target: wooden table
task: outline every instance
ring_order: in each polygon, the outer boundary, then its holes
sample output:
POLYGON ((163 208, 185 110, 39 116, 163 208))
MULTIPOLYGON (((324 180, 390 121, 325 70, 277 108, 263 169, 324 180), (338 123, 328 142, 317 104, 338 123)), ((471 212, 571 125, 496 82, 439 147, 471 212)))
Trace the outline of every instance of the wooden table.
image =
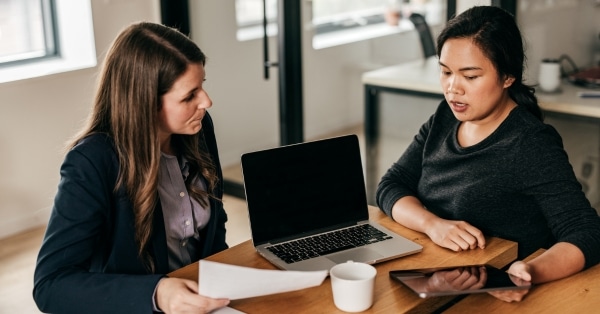
MULTIPOLYGON (((406 288, 390 279, 388 274, 390 270, 464 265, 482 263, 487 263, 500 268, 506 266, 517 258, 517 243, 497 238, 488 238, 486 248, 463 252, 454 252, 437 246, 424 234, 405 228, 391 220, 377 208, 370 206, 369 211, 371 220, 376 221, 393 231, 408 238, 423 246, 423 252, 374 265, 378 271, 375 283, 374 305, 364 313, 382 313, 431 312, 451 301, 454 297, 446 297, 422 299, 406 288)), ((344 313, 336 308, 333 302, 330 281, 328 277, 323 284, 319 286, 302 290, 278 294, 232 301, 229 306, 247 313, 344 313)), ((277 269, 256 252, 250 239, 229 249, 209 257, 208 260, 235 265, 264 269, 277 269)), ((198 263, 194 263, 168 274, 172 277, 185 278, 198 281, 198 263)))
MULTIPOLYGON (((488 294, 475 294, 471 295, 452 306, 445 313, 472 313, 480 311, 484 308, 486 313, 600 313, 600 264, 572 276, 559 280, 534 286, 521 302, 516 302, 510 303, 499 300, 488 294)), ((539 250, 524 260, 528 260, 539 255, 545 250, 539 250)))

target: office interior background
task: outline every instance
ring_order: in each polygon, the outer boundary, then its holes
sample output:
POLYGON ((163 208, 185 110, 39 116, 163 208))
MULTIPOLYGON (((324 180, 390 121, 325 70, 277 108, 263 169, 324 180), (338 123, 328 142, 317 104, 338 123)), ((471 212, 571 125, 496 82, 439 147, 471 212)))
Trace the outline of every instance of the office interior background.
MULTIPOLYGON (((59 178, 59 168, 64 156, 64 144, 79 129, 90 110, 98 72, 107 49, 120 30, 131 22, 144 20, 160 22, 160 0, 56 0, 66 5, 84 4, 82 14, 92 17, 82 28, 88 27, 92 35, 93 61, 91 65, 69 71, 13 80, 6 79, 5 67, 0 69, 0 144, 2 148, 0 166, 0 239, 45 224, 48 219, 59 178)), ((206 89, 214 102, 210 112, 216 124, 216 133, 223 167, 236 166, 243 152, 278 146, 280 141, 277 72, 272 70, 270 80, 263 79, 261 38, 240 41, 237 37, 236 1, 202 1, 190 0, 190 36, 208 56, 206 89)), ((411 29, 347 43, 313 47, 314 29, 310 28, 313 2, 308 0, 301 3, 302 37, 304 139, 316 139, 336 131, 362 125, 364 115, 361 73, 381 67, 420 59, 422 55, 418 35, 411 29)), ((536 83, 539 64, 543 58, 557 58, 566 53, 580 68, 598 63, 600 52, 600 6, 597 0, 529 0, 518 2, 517 17, 526 40, 528 61, 527 78, 530 83, 536 83)), ((591 175, 586 174, 585 186, 593 203, 598 203, 598 169, 600 124, 593 121, 587 122, 553 118, 546 121, 556 126, 563 138, 577 175, 586 167, 592 167, 591 175)), ((405 102, 419 102, 419 98, 409 99, 385 94, 382 100, 391 129, 399 130, 399 137, 410 138, 433 110, 431 104, 425 104, 417 110, 402 108, 405 102)), ((269 44, 271 59, 277 59, 277 39, 271 35, 269 44)), ((489 1, 464 1, 457 1, 458 9, 489 1)), ((434 37, 442 27, 442 22, 430 24, 434 37)))

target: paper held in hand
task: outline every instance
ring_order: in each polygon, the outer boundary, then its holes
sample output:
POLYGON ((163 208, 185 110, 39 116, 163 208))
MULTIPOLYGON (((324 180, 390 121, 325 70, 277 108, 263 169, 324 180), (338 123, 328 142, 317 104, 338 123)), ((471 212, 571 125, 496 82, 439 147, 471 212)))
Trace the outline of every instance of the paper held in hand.
POLYGON ((298 290, 321 285, 328 274, 328 270, 316 271, 294 271, 272 270, 259 269, 226 264, 203 260, 199 260, 199 294, 205 296, 213 298, 226 298, 233 300, 286 292, 298 290))

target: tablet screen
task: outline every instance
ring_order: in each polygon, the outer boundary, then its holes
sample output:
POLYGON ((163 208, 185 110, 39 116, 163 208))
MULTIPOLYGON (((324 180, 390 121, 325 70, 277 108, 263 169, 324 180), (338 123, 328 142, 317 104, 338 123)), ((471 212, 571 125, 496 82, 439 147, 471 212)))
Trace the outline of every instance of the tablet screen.
POLYGON ((422 298, 437 296, 476 293, 498 290, 527 289, 531 288, 531 283, 522 280, 509 274, 504 271, 488 265, 471 265, 459 267, 443 268, 400 270, 390 271, 389 275, 418 294, 422 298))

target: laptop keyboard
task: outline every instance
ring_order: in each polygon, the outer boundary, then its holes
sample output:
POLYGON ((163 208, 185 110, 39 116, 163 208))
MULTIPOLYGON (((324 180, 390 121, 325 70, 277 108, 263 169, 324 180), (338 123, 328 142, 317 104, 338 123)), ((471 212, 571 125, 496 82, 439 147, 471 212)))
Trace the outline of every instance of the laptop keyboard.
POLYGON ((287 263, 289 264, 319 256, 325 255, 356 247, 391 239, 392 237, 368 224, 361 224, 353 227, 292 241, 266 247, 271 252, 287 263))

